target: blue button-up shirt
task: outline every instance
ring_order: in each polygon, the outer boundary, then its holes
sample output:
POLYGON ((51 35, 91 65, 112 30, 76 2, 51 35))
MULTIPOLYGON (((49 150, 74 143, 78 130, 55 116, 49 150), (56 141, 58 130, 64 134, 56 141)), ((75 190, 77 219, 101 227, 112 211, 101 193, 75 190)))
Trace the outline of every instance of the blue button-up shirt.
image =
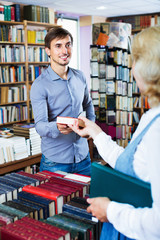
POLYGON ((73 163, 75 158, 75 162, 80 162, 87 156, 88 152, 88 147, 87 140, 78 136, 76 133, 72 132, 66 135, 63 134, 58 130, 56 122, 57 116, 66 116, 73 117, 77 118, 82 111, 86 111, 86 117, 94 122, 95 118, 93 105, 89 94, 85 77, 81 71, 70 68, 67 75, 67 80, 63 79, 53 71, 50 66, 45 70, 44 70, 40 76, 36 79, 32 85, 30 94, 31 96, 31 101, 34 115, 35 123, 36 130, 42 138, 41 148, 44 155, 51 161, 61 163, 73 163))

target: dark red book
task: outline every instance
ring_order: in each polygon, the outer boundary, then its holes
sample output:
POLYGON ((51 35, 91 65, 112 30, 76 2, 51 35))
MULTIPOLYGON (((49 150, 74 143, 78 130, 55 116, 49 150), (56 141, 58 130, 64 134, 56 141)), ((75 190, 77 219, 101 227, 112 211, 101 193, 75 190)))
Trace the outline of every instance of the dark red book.
POLYGON ((40 188, 29 185, 27 185, 23 187, 22 190, 23 191, 33 194, 43 197, 50 199, 55 201, 55 210, 56 214, 61 213, 62 211, 63 201, 64 203, 63 197, 62 195, 56 192, 53 192, 53 191, 40 188))
POLYGON ((39 176, 35 174, 28 173, 23 171, 18 172, 16 173, 18 174, 32 178, 37 180, 41 183, 44 183, 45 182, 45 178, 41 176, 39 176))
POLYGON ((21 219, 22 221, 31 223, 31 224, 41 227, 43 229, 51 231, 57 233, 61 234, 61 236, 63 236, 65 240, 70 240, 70 232, 66 230, 60 228, 46 223, 41 221, 38 221, 34 219, 32 219, 28 217, 25 217, 21 219))
POLYGON ((56 192, 61 194, 62 196, 63 194, 64 199, 64 203, 65 203, 71 200, 71 192, 70 194, 67 190, 60 188, 62 189, 53 186, 52 184, 41 184, 37 187, 47 189, 52 191, 56 191, 56 192))

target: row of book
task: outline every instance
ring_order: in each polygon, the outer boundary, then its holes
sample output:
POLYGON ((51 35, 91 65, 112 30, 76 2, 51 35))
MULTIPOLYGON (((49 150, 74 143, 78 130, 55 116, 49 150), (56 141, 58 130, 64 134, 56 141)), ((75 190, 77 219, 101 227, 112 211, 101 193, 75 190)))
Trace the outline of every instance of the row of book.
POLYGON ((127 83, 126 81, 118 80, 106 80, 104 77, 103 79, 96 77, 92 78, 91 79, 91 86, 92 92, 102 93, 106 93, 107 95, 111 95, 115 94, 125 96, 132 97, 133 91, 133 83, 127 83))
POLYGON ((46 66, 39 66, 29 65, 29 81, 33 81, 45 70, 48 65, 46 66))
POLYGON ((149 27, 150 26, 160 25, 160 16, 158 15, 152 14, 154 15, 143 15, 129 16, 125 16, 117 17, 110 19, 113 21, 120 22, 124 22, 132 24, 132 29, 134 30, 138 30, 149 27))
POLYGON ((47 33, 47 30, 45 29, 43 30, 36 31, 34 30, 27 30, 27 39, 28 43, 43 43, 44 45, 44 39, 47 33))
POLYGON ((94 61, 100 63, 104 63, 109 65, 113 64, 118 65, 122 65, 120 66, 131 68, 131 55, 127 50, 114 47, 112 48, 108 48, 107 46, 95 45, 90 45, 91 59, 91 61, 94 61))
POLYGON ((130 127, 133 123, 133 112, 130 112, 118 110, 116 111, 112 110, 108 110, 104 112, 106 113, 106 118, 105 120, 107 121, 104 121, 108 124, 112 124, 113 126, 113 124, 120 125, 127 125, 127 123, 130 127))
POLYGON ((2 41, 7 42, 5 41, 12 42, 19 42, 17 43, 23 42, 21 43, 25 42, 25 36, 24 31, 21 25, 15 26, 4 25, 0 25, 0 41, 2 41))
POLYGON ((0 124, 9 123, 13 123, 15 121, 23 121, 23 120, 27 121, 28 117, 28 113, 27 106, 24 104, 14 104, 16 105, 6 106, 1 106, 0 109, 0 124))
POLYGON ((99 63, 95 61, 91 61, 90 63, 91 69, 91 77, 96 77, 109 79, 124 80, 122 81, 132 82, 132 79, 129 73, 130 70, 126 67, 121 66, 107 65, 103 63, 99 63))
POLYGON ((27 5, 23 7, 23 15, 25 16, 23 16, 25 20, 33 21, 38 22, 50 23, 49 22, 49 9, 46 7, 39 6, 35 5, 27 5))
POLYGON ((0 5, 0 20, 3 21, 15 21, 20 22, 21 18, 20 5, 18 4, 14 4, 12 5, 0 5))
POLYGON ((21 65, 17 66, 0 66, 0 83, 9 83, 22 82, 26 81, 26 75, 25 66, 21 65))
POLYGON ((26 85, 19 85, 21 86, 7 87, 1 87, 0 90, 0 104, 3 104, 16 102, 23 101, 27 101, 27 92, 26 85))
POLYGON ((0 62, 4 63, 5 62, 10 62, 8 63, 15 62, 25 62, 25 47, 23 46, 11 46, 7 45, 5 46, 1 45, 0 48, 0 62))
POLYGON ((28 61, 31 62, 48 62, 49 60, 49 58, 45 51, 46 50, 42 47, 28 47, 28 61))

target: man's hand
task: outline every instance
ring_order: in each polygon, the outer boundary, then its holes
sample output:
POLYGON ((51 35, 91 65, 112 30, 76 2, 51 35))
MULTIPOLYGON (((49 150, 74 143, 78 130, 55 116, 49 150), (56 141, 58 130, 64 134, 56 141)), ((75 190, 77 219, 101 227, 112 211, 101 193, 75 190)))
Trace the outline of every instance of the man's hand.
POLYGON ((66 135, 72 132, 73 131, 68 125, 64 124, 58 124, 57 122, 57 127, 58 129, 62 134, 66 135))
POLYGON ((105 197, 99 197, 95 198, 91 198, 87 199, 87 202, 91 205, 87 208, 87 212, 92 213, 92 215, 99 219, 102 222, 108 222, 107 215, 107 209, 110 202, 111 202, 109 198, 105 197))

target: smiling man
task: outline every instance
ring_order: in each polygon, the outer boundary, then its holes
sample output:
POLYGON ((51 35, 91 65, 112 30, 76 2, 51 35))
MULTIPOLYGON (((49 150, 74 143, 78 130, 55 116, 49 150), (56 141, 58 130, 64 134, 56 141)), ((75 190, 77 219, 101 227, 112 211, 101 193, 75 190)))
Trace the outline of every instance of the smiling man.
POLYGON ((90 175, 90 170, 91 164, 87 140, 80 137, 75 133, 66 125, 56 123, 57 116, 73 117, 77 118, 84 110, 86 113, 86 117, 94 122, 95 118, 94 109, 89 94, 85 77, 81 71, 69 67, 68 65, 72 56, 73 37, 68 31, 62 28, 52 28, 47 34, 45 38, 45 49, 47 54, 50 58, 50 65, 34 82, 31 88, 31 101, 33 109, 36 130, 42 138, 42 142, 41 146, 42 150, 42 157, 40 167, 40 171, 45 170, 54 171, 59 170, 74 173, 74 172, 86 175, 90 175))

